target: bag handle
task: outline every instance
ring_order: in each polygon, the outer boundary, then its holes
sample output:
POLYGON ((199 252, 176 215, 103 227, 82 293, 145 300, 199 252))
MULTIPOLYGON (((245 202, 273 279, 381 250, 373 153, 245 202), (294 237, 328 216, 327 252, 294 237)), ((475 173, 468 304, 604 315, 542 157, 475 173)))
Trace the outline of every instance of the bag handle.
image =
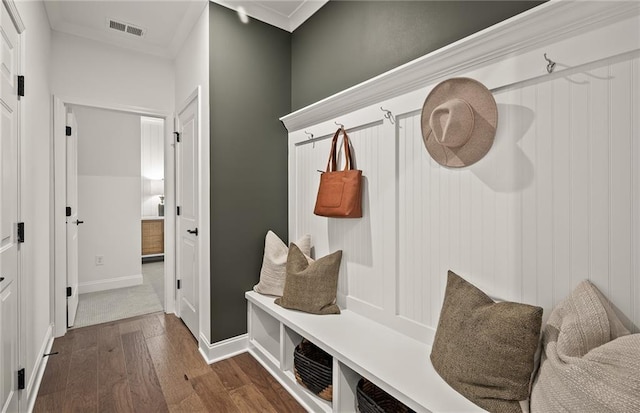
POLYGON ((353 169, 353 164, 351 155, 349 139, 345 129, 341 126, 336 132, 333 137, 332 142, 329 158, 327 163, 326 172, 337 171, 337 142, 339 138, 341 131, 343 135, 343 140, 345 159, 345 164, 344 171, 353 169))

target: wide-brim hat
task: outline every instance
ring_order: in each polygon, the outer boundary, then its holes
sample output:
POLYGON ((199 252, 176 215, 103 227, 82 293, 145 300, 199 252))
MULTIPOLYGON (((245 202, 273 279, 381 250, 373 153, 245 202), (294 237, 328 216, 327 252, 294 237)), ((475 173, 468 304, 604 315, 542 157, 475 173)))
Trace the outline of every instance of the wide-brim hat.
POLYGON ((473 79, 460 77, 446 80, 435 86, 425 100, 422 111, 421 122, 423 140, 426 148, 433 159, 443 166, 452 167, 462 167, 471 165, 480 160, 490 149, 493 143, 497 126, 498 114, 496 103, 492 93, 481 83, 473 79))

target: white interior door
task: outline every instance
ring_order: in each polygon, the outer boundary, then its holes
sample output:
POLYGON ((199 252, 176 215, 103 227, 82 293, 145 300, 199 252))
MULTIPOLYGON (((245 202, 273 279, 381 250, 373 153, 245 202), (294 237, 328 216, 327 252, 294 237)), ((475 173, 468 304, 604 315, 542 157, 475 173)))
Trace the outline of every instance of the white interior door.
POLYGON ((71 294, 67 298, 67 327, 73 327, 78 305, 78 227, 83 221, 78 220, 78 163, 77 159, 78 147, 78 138, 77 123, 73 113, 70 110, 67 114, 67 120, 66 124, 71 133, 66 135, 66 204, 69 215, 66 221, 67 265, 67 286, 71 294))
POLYGON ((17 225, 19 217, 19 150, 17 105, 17 81, 18 47, 19 35, 3 3, 0 9, 0 28, 3 34, 0 38, 0 184, 0 390, 0 408, 2 412, 14 412, 18 410, 17 376, 18 364, 18 315, 19 255, 17 232, 17 225))
POLYGON ((178 115, 178 124, 179 140, 176 144, 176 204, 179 209, 179 213, 176 217, 176 262, 177 278, 179 285, 177 292, 178 310, 179 315, 196 338, 198 337, 199 327, 198 288, 199 277, 198 254, 198 184, 197 180, 198 162, 198 122, 197 99, 193 99, 178 115))

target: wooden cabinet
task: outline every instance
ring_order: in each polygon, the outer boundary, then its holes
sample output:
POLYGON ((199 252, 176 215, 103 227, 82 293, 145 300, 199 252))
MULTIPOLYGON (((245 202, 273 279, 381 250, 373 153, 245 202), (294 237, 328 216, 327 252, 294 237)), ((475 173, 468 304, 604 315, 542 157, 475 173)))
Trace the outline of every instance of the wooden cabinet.
POLYGON ((142 256, 149 255, 164 254, 164 219, 146 219, 141 221, 142 243, 142 256))

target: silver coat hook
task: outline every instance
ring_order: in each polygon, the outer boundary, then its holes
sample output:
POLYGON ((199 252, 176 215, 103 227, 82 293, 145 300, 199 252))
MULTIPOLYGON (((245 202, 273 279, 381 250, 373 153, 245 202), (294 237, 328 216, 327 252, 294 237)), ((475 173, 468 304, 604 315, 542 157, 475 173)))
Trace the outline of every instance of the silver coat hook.
POLYGON ((338 126, 339 126, 343 129, 345 128, 343 124, 339 123, 336 121, 333 122, 338 126))
MULTIPOLYGON (((306 131, 305 129, 304 133, 308 135, 308 140, 312 140, 314 138, 314 134, 306 131)), ((313 141, 312 144, 312 148, 315 148, 315 141, 313 141)))
POLYGON ((380 107, 381 111, 385 112, 384 117, 384 118, 388 119, 393 125, 395 123, 393 115, 391 111, 383 108, 384 107, 380 107))
POLYGON ((546 53, 544 53, 544 59, 547 60, 548 63, 546 68, 548 73, 552 73, 554 71, 556 63, 555 62, 548 58, 546 53))

